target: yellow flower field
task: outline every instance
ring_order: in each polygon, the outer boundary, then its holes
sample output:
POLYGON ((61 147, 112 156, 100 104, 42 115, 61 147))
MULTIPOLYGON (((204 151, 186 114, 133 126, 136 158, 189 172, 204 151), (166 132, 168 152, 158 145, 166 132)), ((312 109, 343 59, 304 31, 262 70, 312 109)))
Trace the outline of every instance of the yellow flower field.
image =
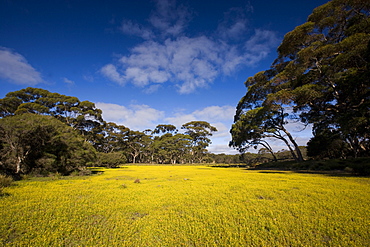
POLYGON ((252 171, 239 168, 219 168, 203 166, 128 166, 117 169, 100 169, 102 174, 85 177, 51 178, 42 178, 19 181, 13 186, 4 189, 3 194, 0 198, 0 246, 370 246, 370 178, 337 176, 270 171, 252 171))

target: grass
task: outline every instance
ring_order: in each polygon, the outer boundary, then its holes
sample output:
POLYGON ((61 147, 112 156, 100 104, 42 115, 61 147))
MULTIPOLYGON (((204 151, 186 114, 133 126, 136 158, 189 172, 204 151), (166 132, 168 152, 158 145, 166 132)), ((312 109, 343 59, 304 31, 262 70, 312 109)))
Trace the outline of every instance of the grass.
POLYGON ((14 186, 4 188, 5 196, 0 197, 0 246, 370 246, 370 178, 358 177, 337 177, 320 174, 306 174, 283 171, 252 171, 239 168, 223 168, 200 166, 130 166, 117 169, 100 169, 101 174, 86 177, 50 178, 36 178, 16 182, 14 186))

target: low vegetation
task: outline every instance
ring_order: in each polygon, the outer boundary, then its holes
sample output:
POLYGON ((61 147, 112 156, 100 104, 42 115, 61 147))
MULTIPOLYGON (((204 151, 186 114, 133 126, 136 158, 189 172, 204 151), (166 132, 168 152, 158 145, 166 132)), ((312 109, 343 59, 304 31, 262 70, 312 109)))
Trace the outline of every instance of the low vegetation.
POLYGON ((243 168, 225 168, 205 166, 172 166, 130 166, 113 169, 97 168, 91 170, 95 175, 84 177, 41 177, 18 181, 12 186, 4 188, 5 195, 0 197, 0 246, 6 246, 366 246, 370 241, 370 178, 346 176, 332 176, 321 174, 295 173, 288 171, 277 171, 247 170, 243 168))
POLYGON ((253 168, 260 169, 271 169, 282 170, 305 171, 314 171, 318 172, 320 171, 333 173, 340 174, 349 174, 363 176, 370 176, 370 158, 364 158, 348 159, 316 160, 309 160, 302 162, 289 161, 273 162, 268 162, 260 164, 253 168))

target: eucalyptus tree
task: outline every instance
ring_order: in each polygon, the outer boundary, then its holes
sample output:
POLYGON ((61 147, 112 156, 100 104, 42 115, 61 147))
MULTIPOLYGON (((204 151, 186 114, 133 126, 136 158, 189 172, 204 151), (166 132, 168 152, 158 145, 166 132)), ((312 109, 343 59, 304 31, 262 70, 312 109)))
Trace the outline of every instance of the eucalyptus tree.
POLYGON ((109 122, 104 124, 102 130, 97 136, 98 141, 95 146, 98 152, 109 153, 123 151, 125 148, 127 140, 128 142, 128 137, 130 130, 130 129, 122 125, 118 125, 115 123, 109 122))
POLYGON ((339 131, 342 139, 347 142, 353 156, 369 153, 370 97, 369 65, 370 61, 370 2, 366 0, 351 1, 347 0, 334 0, 315 9, 306 22, 286 35, 278 50, 279 55, 273 66, 277 73, 271 82, 278 85, 280 90, 276 94, 277 100, 294 102, 296 112, 302 111, 301 118, 304 122, 314 124, 314 133, 318 134, 329 129, 339 131))
POLYGON ((82 137, 74 130, 70 127, 50 116, 26 113, 14 116, 10 116, 0 119, 0 169, 9 171, 14 174, 22 174, 32 172, 58 172, 62 174, 67 174, 73 171, 91 164, 95 161, 95 150, 92 145, 84 141, 82 137))
POLYGON ((269 84, 272 74, 270 70, 265 72, 261 72, 250 78, 245 82, 248 88, 246 95, 239 102, 233 124, 230 132, 232 135, 232 139, 229 144, 231 146, 237 148, 240 152, 244 152, 251 147, 257 148, 259 144, 262 146, 272 154, 274 160, 276 161, 276 157, 269 143, 267 138, 277 139, 284 142, 291 153, 293 158, 297 161, 303 161, 303 157, 298 145, 291 133, 284 127, 288 124, 288 120, 292 118, 288 112, 287 107, 272 100, 270 98, 275 89, 274 85, 269 84))
POLYGON ((8 93, 5 98, 0 99, 0 117, 4 117, 22 114, 25 113, 33 113, 43 115, 50 115, 65 123, 75 129, 79 130, 81 134, 85 136, 86 139, 93 143, 96 134, 101 131, 104 122, 102 118, 102 112, 100 109, 96 108, 94 103, 87 101, 81 101, 75 97, 63 95, 56 93, 52 93, 44 89, 28 87, 28 88, 13 92, 8 93))
POLYGON ((161 124, 157 125, 155 129, 152 132, 152 134, 164 134, 168 133, 175 134, 179 131, 178 130, 175 125, 169 124, 161 124))
POLYGON ((173 151, 173 147, 171 143, 171 139, 173 138, 173 134, 178 132, 176 126, 169 124, 160 124, 156 126, 156 127, 151 133, 153 139, 152 140, 152 144, 150 148, 151 156, 151 161, 156 160, 157 163, 168 163, 170 162, 173 151))
POLYGON ((133 163, 140 163, 140 159, 142 155, 143 157, 145 153, 148 149, 151 143, 151 141, 150 136, 149 136, 143 132, 139 131, 135 131, 129 130, 131 131, 128 131, 125 143, 124 151, 127 155, 128 160, 132 162, 133 163))
POLYGON ((192 121, 182 125, 181 129, 185 130, 184 134, 190 136, 191 142, 191 160, 192 164, 196 159, 199 162, 201 162, 207 150, 206 148, 211 144, 211 141, 209 137, 213 135, 213 132, 217 132, 217 128, 213 126, 209 123, 205 121, 192 121))
MULTIPOLYGON (((268 108, 275 106, 271 109, 290 107, 297 113, 304 124, 313 124, 314 136, 320 135, 328 130, 332 130, 339 133, 341 139, 348 144, 349 154, 355 156, 368 154, 370 150, 369 140, 370 112, 369 69, 370 65, 370 2, 366 0, 334 0, 316 8, 308 18, 307 22, 297 27, 292 31, 286 34, 281 44, 278 48, 278 57, 269 70, 263 71, 248 79, 246 83, 248 90, 247 95, 238 106, 235 122, 242 121, 242 115, 249 111, 259 107, 268 108)), ((252 141, 255 136, 246 135, 247 142, 252 141)), ((238 132, 234 132, 233 138, 237 139, 238 132)), ((240 147, 237 141, 235 144, 240 147)))

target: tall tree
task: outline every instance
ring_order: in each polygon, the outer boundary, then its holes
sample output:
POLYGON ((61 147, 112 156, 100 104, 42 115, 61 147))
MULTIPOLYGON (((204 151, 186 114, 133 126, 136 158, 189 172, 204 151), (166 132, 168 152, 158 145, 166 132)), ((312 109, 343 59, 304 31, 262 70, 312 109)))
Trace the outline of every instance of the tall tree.
POLYGON ((304 122, 314 124, 314 133, 319 134, 331 129, 340 133, 342 139, 348 143, 352 155, 356 156, 369 152, 369 128, 370 124, 369 105, 370 94, 369 87, 369 70, 370 22, 370 2, 365 0, 334 0, 315 9, 309 17, 307 22, 286 35, 278 50, 279 55, 273 66, 277 73, 271 82, 280 84, 280 90, 276 94, 278 99, 294 102, 296 112, 302 111, 301 118, 304 122))
POLYGON ((141 161, 139 159, 141 154, 142 155, 143 155, 150 145, 151 141, 150 137, 143 132, 139 131, 129 131, 127 134, 127 139, 125 149, 126 154, 127 152, 127 157, 130 157, 130 161, 133 163, 137 163, 141 161))
POLYGON ((152 134, 164 134, 169 133, 173 134, 172 133, 176 134, 178 130, 177 130, 176 126, 169 124, 161 124, 157 125, 155 129, 152 132, 152 134))
POLYGON ((270 70, 258 73, 253 77, 248 78, 245 84, 248 88, 246 95, 239 102, 233 124, 230 132, 232 135, 232 139, 229 144, 231 146, 237 148, 240 152, 244 152, 251 147, 257 148, 258 144, 262 146, 271 153, 276 162, 276 157, 269 143, 267 138, 277 139, 284 142, 290 151, 293 158, 297 161, 303 161, 303 157, 298 145, 292 135, 285 126, 288 124, 288 120, 293 118, 287 109, 287 106, 270 99, 276 87, 270 83, 271 76, 272 74, 270 70))
POLYGON ((214 134, 212 133, 217 131, 217 128, 213 126, 209 123, 205 121, 193 121, 183 124, 181 128, 185 130, 185 134, 189 135, 191 139, 192 144, 191 147, 192 148, 191 153, 193 159, 192 162, 194 162, 194 160, 198 160, 198 162, 201 162, 204 155, 207 151, 206 147, 207 148, 211 142, 212 141, 208 138, 214 134))
POLYGON ((33 113, 43 115, 49 115, 55 117, 59 120, 80 131, 81 134, 85 136, 86 139, 93 143, 96 133, 100 132, 104 122, 102 118, 102 112, 100 109, 96 108, 94 103, 87 101, 81 101, 75 97, 67 96, 56 93, 52 93, 44 89, 28 87, 28 88, 13 92, 8 93, 5 98, 0 99, 0 117, 4 117, 22 114, 25 113, 33 113))
POLYGON ((18 174, 33 172, 59 172, 63 174, 67 174, 74 170, 85 166, 95 160, 95 151, 91 144, 85 142, 77 132, 70 127, 50 116, 43 116, 28 113, 0 119, 0 169, 9 170, 11 173, 18 174))
POLYGON ((151 161, 156 160, 157 163, 164 163, 168 162, 169 159, 170 161, 170 155, 172 151, 172 147, 169 142, 173 135, 172 133, 176 133, 178 131, 176 127, 174 125, 168 124, 160 124, 156 126, 156 127, 151 133, 153 139, 150 147, 150 151, 151 161))
POLYGON ((98 134, 97 139, 100 141, 97 141, 95 146, 96 148, 99 152, 108 153, 122 151, 125 149, 126 143, 130 130, 130 129, 122 125, 118 125, 114 123, 110 122, 104 125, 101 132, 98 134))
POLYGON ((247 81, 248 90, 256 91, 256 99, 262 101, 255 106, 253 101, 245 107, 241 107, 239 114, 249 108, 273 105, 292 106, 295 113, 299 114, 301 121, 306 124, 313 124, 314 134, 317 135, 328 130, 338 131, 342 140, 348 143, 350 154, 355 156, 368 154, 370 150, 369 139, 370 114, 369 101, 370 97, 369 82, 370 13, 370 2, 366 0, 333 0, 315 9, 306 22, 285 35, 284 39, 278 49, 278 57, 269 70, 258 73, 247 81), (260 97, 259 90, 265 93, 264 97, 260 97))

